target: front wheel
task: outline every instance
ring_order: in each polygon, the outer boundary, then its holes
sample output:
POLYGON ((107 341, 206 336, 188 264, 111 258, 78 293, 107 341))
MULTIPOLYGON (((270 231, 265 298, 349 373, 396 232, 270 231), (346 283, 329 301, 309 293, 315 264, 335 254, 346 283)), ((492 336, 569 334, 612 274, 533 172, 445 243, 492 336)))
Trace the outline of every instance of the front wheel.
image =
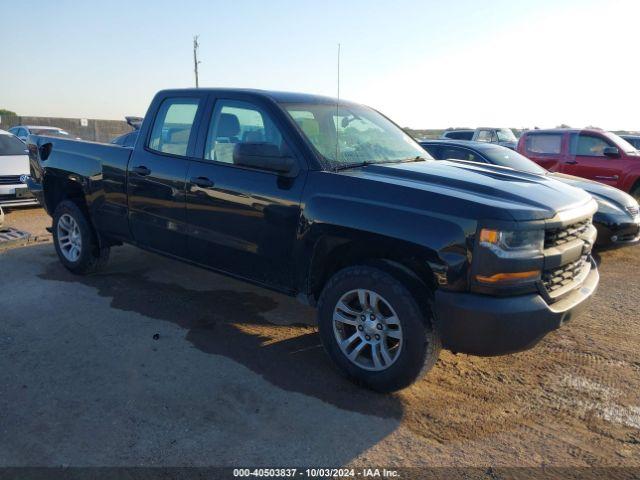
POLYGON ((441 348, 440 338, 432 327, 433 323, 427 308, 420 306, 407 287, 387 272, 368 266, 357 266, 344 269, 333 276, 324 289, 319 302, 318 315, 319 330, 324 347, 335 364, 353 380, 376 391, 387 392, 398 390, 408 386, 422 376, 435 365, 441 348))
POLYGON ((76 274, 87 274, 97 271, 106 264, 109 256, 109 248, 100 248, 93 230, 85 214, 77 204, 69 200, 65 200, 60 203, 55 210, 53 217, 53 238, 56 251, 61 262, 67 269, 76 274))

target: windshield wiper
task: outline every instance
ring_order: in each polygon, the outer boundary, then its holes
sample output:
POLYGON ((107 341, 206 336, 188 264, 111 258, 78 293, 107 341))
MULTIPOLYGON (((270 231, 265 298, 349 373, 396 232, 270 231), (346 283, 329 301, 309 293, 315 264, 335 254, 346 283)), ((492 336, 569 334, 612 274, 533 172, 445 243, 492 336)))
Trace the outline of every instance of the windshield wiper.
POLYGON ((382 160, 374 161, 368 160, 360 162, 355 162, 338 165, 334 165, 334 171, 338 171, 347 169, 360 167, 369 165, 373 165, 392 164, 413 162, 426 161, 425 157, 419 156, 414 157, 409 157, 404 159, 386 160, 382 160))
POLYGON ((375 164, 380 162, 371 161, 369 160, 365 160, 367 161, 338 164, 334 165, 334 171, 338 171, 348 169, 375 164))

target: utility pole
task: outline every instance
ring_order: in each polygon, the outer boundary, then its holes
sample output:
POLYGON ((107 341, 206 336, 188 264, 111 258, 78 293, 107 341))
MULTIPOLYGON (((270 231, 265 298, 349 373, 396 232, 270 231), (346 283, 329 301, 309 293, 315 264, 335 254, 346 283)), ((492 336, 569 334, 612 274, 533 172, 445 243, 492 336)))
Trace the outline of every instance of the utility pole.
POLYGON ((194 62, 195 84, 197 89, 199 87, 198 68, 198 64, 201 63, 198 59, 197 53, 199 46, 198 40, 199 36, 197 34, 193 39, 193 50, 194 62))

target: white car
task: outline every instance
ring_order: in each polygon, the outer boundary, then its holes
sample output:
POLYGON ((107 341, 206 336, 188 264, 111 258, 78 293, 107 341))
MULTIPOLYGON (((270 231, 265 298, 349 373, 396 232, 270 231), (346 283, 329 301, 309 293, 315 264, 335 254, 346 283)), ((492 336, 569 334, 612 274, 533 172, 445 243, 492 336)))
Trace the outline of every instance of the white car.
POLYGON ((62 137, 63 138, 73 138, 70 134, 64 130, 57 127, 25 125, 19 125, 8 129, 9 133, 13 134, 21 140, 25 142, 30 134, 38 135, 62 137))
POLYGON ((30 171, 26 145, 15 136, 3 130, 0 130, 0 206, 6 207, 13 206, 32 205, 37 204, 37 200, 33 196, 26 186, 20 179, 22 175, 28 175, 30 171))

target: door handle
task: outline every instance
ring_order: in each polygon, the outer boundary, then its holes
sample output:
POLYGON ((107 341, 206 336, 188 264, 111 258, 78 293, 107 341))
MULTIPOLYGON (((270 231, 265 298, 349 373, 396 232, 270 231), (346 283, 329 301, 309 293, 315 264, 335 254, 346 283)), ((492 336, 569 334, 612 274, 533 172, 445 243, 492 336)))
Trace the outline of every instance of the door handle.
POLYGON ((150 174, 151 172, 152 171, 145 166, 137 166, 132 169, 132 172, 136 173, 138 175, 142 176, 146 176, 150 174))
POLYGON ((617 175, 613 175, 615 176, 595 176, 596 179, 603 180, 618 180, 619 176, 617 175))
POLYGON ((578 164, 578 162, 574 160, 570 160, 565 162, 566 164, 573 165, 578 164))
POLYGON ((210 188, 214 186, 214 182, 209 179, 210 178, 202 177, 192 177, 190 180, 191 183, 201 188, 210 188))

